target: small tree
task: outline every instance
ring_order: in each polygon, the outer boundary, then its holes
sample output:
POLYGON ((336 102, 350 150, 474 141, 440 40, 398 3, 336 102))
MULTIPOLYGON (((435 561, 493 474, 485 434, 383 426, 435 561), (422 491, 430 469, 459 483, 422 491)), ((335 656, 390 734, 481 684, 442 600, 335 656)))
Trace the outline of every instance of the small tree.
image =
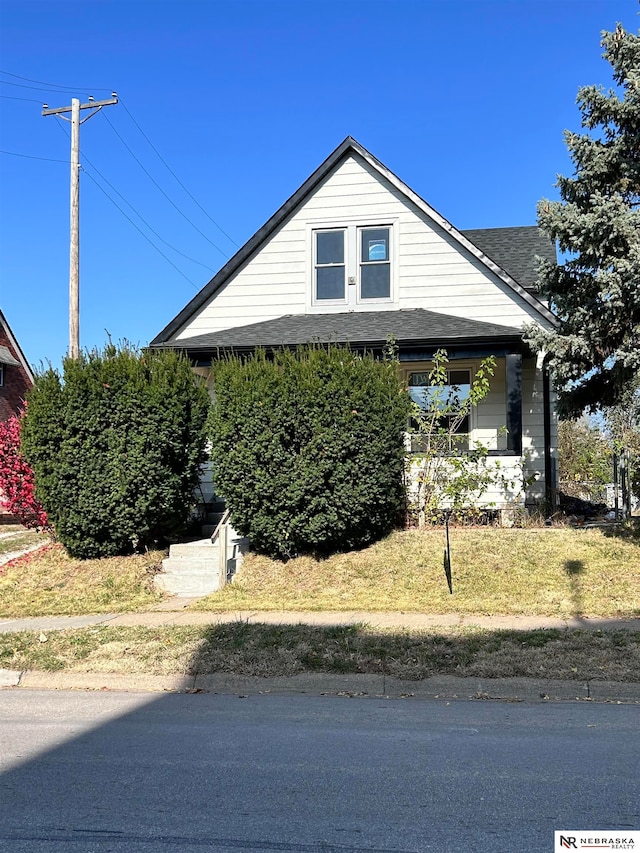
POLYGON ((615 452, 620 455, 628 451, 630 464, 630 476, 632 493, 640 497, 640 373, 629 385, 623 396, 621 403, 604 411, 605 430, 615 452))
POLYGON ((262 351, 245 360, 231 357, 214 364, 215 396, 209 426, 216 489, 227 501, 236 528, 251 539, 256 550, 284 560, 302 553, 326 553, 365 545, 388 533, 398 521, 403 507, 404 434, 408 412, 408 397, 399 382, 395 362, 377 361, 344 348, 316 346, 275 353, 271 360, 262 351))
POLYGON ((471 412, 486 396, 490 389, 490 380, 495 370, 495 357, 484 358, 471 381, 467 394, 462 394, 459 386, 448 384, 448 357, 446 351, 438 350, 434 355, 432 367, 428 375, 428 382, 420 400, 414 399, 412 417, 414 434, 411 439, 413 453, 409 458, 410 478, 416 483, 411 503, 420 523, 440 518, 443 509, 459 516, 480 511, 478 502, 484 492, 493 487, 512 492, 519 486, 502 471, 499 461, 490 460, 488 447, 478 442, 470 446, 461 447, 460 427, 469 417, 471 412))
POLYGON ((74 557, 87 558, 122 554, 180 532, 188 522, 204 452, 208 395, 184 357, 169 351, 138 352, 127 344, 119 348, 109 344, 103 352, 95 351, 64 361, 62 375, 51 367, 35 378, 23 427, 22 451, 35 472, 37 493, 61 542, 74 557))
POLYGON ((542 263, 539 286, 559 317, 559 328, 549 332, 536 327, 529 329, 530 340, 537 348, 547 352, 558 392, 559 411, 562 418, 578 418, 586 408, 591 411, 620 403, 626 388, 640 369, 640 300, 637 295, 640 273, 640 34, 626 33, 618 23, 615 32, 603 32, 604 56, 611 65, 617 89, 606 92, 595 86, 580 88, 577 101, 582 115, 582 126, 593 133, 565 133, 565 140, 575 166, 574 176, 557 178, 561 201, 542 200, 538 206, 538 223, 569 257, 563 264, 542 263))
POLYGON ((35 495, 34 475, 32 470, 20 452, 21 419, 13 415, 7 422, 0 422, 0 505, 17 518, 24 527, 43 529, 48 525, 46 513, 35 495))
POLYGON ((575 421, 561 421, 558 425, 558 449, 559 477, 562 491, 573 496, 579 496, 590 489, 604 486, 612 481, 613 477, 612 447, 605 435, 585 418, 575 421))

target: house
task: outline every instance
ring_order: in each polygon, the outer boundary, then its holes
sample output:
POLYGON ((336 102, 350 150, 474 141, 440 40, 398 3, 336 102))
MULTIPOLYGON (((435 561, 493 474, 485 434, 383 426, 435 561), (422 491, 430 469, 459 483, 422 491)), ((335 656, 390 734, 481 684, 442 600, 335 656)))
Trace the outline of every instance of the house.
MULTIPOLYGON (((555 259, 555 246, 535 227, 458 230, 353 138, 347 137, 263 226, 157 336, 149 346, 183 349, 199 372, 207 377, 212 360, 224 352, 249 353, 256 348, 294 347, 310 341, 337 342, 379 353, 390 335, 397 341, 401 371, 415 397, 423 389, 434 352, 445 347, 450 360, 450 383, 464 389, 482 358, 493 354, 498 365, 491 390, 464 426, 467 447, 480 440, 506 471, 523 471, 535 481, 516 500, 532 506, 550 495, 555 486, 556 426, 552 394, 542 357, 532 352, 523 340, 522 326, 533 322, 550 329, 556 320, 536 291, 536 255, 555 259)), ((484 499, 505 508, 515 496, 497 493, 484 499)))
POLYGON ((2 311, 0 311, 0 421, 6 421, 12 416, 18 414, 21 409, 27 393, 34 383, 34 375, 2 311))

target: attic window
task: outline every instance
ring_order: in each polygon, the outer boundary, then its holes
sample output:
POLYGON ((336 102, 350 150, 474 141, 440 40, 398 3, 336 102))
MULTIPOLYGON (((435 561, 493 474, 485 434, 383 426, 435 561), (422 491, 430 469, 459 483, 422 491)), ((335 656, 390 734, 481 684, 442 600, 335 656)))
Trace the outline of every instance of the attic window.
POLYGON ((312 303, 329 307, 333 304, 336 308, 354 310, 360 305, 375 302, 392 302, 391 238, 392 227, 384 223, 380 225, 346 225, 342 227, 326 227, 313 231, 313 280, 312 303))
POLYGON ((316 231, 315 259, 315 296, 317 300, 345 300, 345 230, 316 231))
POLYGON ((390 267, 389 244, 389 228, 361 229, 360 295, 361 299, 386 299, 390 297, 390 267))

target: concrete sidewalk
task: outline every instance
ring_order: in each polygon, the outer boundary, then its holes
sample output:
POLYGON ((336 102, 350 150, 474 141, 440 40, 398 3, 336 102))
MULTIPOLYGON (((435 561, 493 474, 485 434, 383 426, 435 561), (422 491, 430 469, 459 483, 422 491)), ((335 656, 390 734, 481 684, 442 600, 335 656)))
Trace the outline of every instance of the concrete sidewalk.
POLYGON ((50 616, 16 619, 0 619, 0 632, 59 630, 98 626, 137 626, 152 627, 220 624, 238 622, 253 624, 304 624, 322 626, 365 624, 371 628, 412 630, 465 627, 476 627, 489 630, 518 630, 527 631, 539 629, 621 630, 640 631, 640 619, 622 619, 580 616, 568 618, 551 618, 536 616, 488 616, 459 614, 437 615, 406 612, 375 612, 353 611, 344 612, 284 611, 235 611, 219 612, 191 611, 184 609, 195 599, 181 600, 169 599, 148 612, 112 613, 76 616, 50 616), (170 605, 178 609, 169 609, 170 605))

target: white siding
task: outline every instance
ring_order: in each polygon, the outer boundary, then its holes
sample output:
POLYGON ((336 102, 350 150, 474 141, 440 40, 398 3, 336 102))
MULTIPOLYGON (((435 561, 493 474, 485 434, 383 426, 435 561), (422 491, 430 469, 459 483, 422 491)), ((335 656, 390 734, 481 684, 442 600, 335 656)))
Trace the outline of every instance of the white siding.
MULTIPOLYGON (((480 495, 474 496, 473 505, 476 509, 503 510, 511 510, 524 507, 529 499, 521 487, 522 481, 522 469, 520 457, 508 456, 494 456, 487 460, 487 470, 495 472, 495 484, 488 488, 480 495)), ((409 481, 408 488, 409 500, 415 499, 418 492, 417 487, 417 482, 421 472, 419 464, 414 462, 409 467, 409 481)), ((443 499, 441 508, 446 508, 447 502, 443 499)), ((413 511, 419 511, 419 508, 414 506, 413 511)))
MULTIPOLYGON (((315 192, 278 228, 264 244, 178 333, 177 340, 274 319, 289 314, 353 310, 392 310, 421 308, 446 314, 518 328, 531 321, 544 322, 538 312, 391 183, 360 157, 350 156, 318 186, 315 192), (373 302, 351 306, 313 306, 311 296, 313 275, 312 238, 315 227, 388 224, 392 231, 393 301, 382 304, 373 302)), ((536 474, 537 482, 527 492, 528 503, 544 497, 544 420, 541 364, 531 360, 523 365, 523 461, 526 476, 536 474)), ((478 409, 472 438, 498 451, 506 448, 506 437, 500 430, 506 423, 505 379, 504 362, 499 362, 491 392, 478 409)), ((502 464, 510 468, 520 464, 520 458, 502 457, 502 464)))
MULTIPOLYGON (((359 157, 351 156, 340 165, 271 237, 266 243, 189 322, 176 337, 181 340, 197 335, 277 318, 284 315, 329 310, 326 306, 311 306, 312 277, 311 246, 312 229, 321 225, 343 225, 387 222, 393 227, 395 300, 385 306, 374 303, 355 306, 355 310, 407 309, 420 308, 519 328, 523 323, 541 319, 529 305, 367 163, 359 157)), ((348 310, 343 306, 332 310, 348 310)))
MULTIPOLYGON (((544 412, 542 358, 524 359, 522 374, 522 456, 493 457, 492 465, 498 460, 503 474, 521 481, 535 475, 535 480, 526 490, 526 504, 533 506, 545 499, 544 412)), ((505 359, 497 359, 495 373, 490 382, 490 391, 473 412, 471 422, 471 443, 479 443, 492 451, 505 450, 507 446, 506 423, 507 413, 505 359)), ((508 506, 511 502, 520 503, 525 501, 525 494, 503 494, 494 489, 482 496, 478 504, 486 506, 495 505, 500 508, 508 506)), ((423 362, 415 363, 402 362, 401 367, 404 378, 410 373, 428 370, 432 366, 423 362)), ((557 419, 552 415, 550 440, 552 459, 556 457, 557 439, 557 419)), ((464 360, 453 363, 456 368, 468 368, 474 373, 481 362, 464 360)))

